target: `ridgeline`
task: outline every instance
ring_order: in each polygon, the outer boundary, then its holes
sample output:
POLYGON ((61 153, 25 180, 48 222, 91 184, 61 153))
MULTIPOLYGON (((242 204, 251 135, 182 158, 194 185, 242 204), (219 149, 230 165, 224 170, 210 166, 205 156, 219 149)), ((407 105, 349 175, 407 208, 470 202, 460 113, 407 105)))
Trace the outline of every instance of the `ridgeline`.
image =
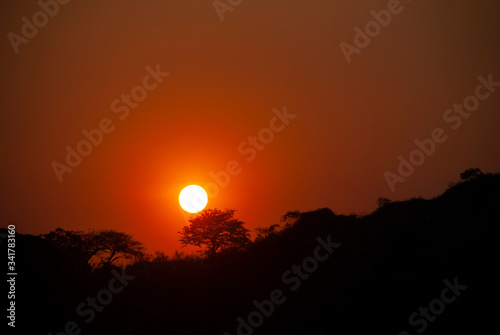
POLYGON ((416 334, 424 331, 428 334, 486 333, 495 318, 492 297, 494 289, 496 227, 500 222, 500 174, 482 174, 452 186, 441 195, 431 199, 416 198, 405 201, 386 202, 371 214, 363 217, 338 215, 326 208, 301 213, 286 226, 253 243, 245 251, 221 253, 209 259, 193 258, 167 259, 163 261, 141 261, 122 269, 103 268, 99 270, 76 268, 57 246, 39 236, 17 235, 16 330, 35 334, 71 334, 71 329, 81 329, 81 334, 298 334, 416 334))

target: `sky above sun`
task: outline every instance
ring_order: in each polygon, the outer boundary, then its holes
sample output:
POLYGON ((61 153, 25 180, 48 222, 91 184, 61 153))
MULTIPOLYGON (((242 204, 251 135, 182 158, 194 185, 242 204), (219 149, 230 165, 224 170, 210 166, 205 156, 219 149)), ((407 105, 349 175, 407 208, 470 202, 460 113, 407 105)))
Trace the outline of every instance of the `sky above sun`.
POLYGON ((419 196, 430 197, 438 195, 467 168, 476 167, 492 172, 500 172, 498 149, 500 90, 492 82, 500 82, 500 45, 498 41, 500 3, 496 1, 400 1, 356 1, 304 0, 244 1, 221 14, 211 1, 71 1, 48 9, 54 15, 34 31, 22 26, 44 17, 33 15, 42 10, 38 1, 0 2, 2 46, 1 59, 1 155, 2 159, 0 219, 2 227, 14 221, 20 233, 42 234, 58 227, 74 230, 113 229, 129 233, 146 244, 148 251, 161 250, 170 254, 180 249, 178 232, 191 216, 179 207, 179 192, 192 183, 206 188, 209 197, 207 208, 236 208, 236 214, 251 230, 277 223, 288 210, 304 211, 327 207, 340 214, 366 214, 375 209, 378 196, 398 200, 419 196), (387 170, 405 180, 390 187, 386 174, 387 170), (427 144, 429 155, 419 156, 416 140, 427 144), (415 166, 402 168, 404 176, 398 172, 401 157, 415 166), (473 112, 453 110, 455 104, 464 104, 473 112), (380 13, 381 9, 391 13, 390 22, 380 13), (377 17, 384 24, 367 25, 377 17))

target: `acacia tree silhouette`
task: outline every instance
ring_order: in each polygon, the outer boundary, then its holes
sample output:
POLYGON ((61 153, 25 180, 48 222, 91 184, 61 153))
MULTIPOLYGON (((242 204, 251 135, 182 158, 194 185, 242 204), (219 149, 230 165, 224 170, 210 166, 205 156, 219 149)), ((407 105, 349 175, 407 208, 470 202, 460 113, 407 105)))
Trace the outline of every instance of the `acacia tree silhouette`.
POLYGON ((101 265, 110 266, 114 264, 118 259, 123 258, 127 259, 141 256, 144 252, 144 248, 143 244, 127 234, 113 230, 103 230, 99 231, 91 230, 87 232, 79 231, 72 231, 58 228, 42 236, 45 240, 53 242, 64 254, 68 258, 77 265, 87 265, 95 255, 101 258, 101 265))
POLYGON ((101 251, 103 250, 103 247, 99 240, 98 235, 95 231, 87 231, 89 232, 65 230, 61 228, 57 228, 54 230, 40 236, 47 240, 53 242, 64 254, 68 258, 77 264, 88 265, 88 262, 101 251))
POLYGON ((101 262, 103 265, 110 266, 116 261, 121 258, 128 259, 134 257, 141 257, 144 253, 144 246, 142 242, 136 240, 131 236, 127 234, 113 230, 103 230, 97 234, 101 248, 98 254, 101 258, 101 262))
POLYGON ((204 253, 210 257, 222 250, 233 249, 241 249, 251 243, 249 230, 244 227, 244 222, 234 218, 235 209, 228 209, 220 210, 216 208, 214 209, 206 209, 200 212, 196 217, 189 219, 190 225, 184 226, 180 232, 181 236, 180 241, 183 247, 189 245, 193 245, 205 249, 204 253))

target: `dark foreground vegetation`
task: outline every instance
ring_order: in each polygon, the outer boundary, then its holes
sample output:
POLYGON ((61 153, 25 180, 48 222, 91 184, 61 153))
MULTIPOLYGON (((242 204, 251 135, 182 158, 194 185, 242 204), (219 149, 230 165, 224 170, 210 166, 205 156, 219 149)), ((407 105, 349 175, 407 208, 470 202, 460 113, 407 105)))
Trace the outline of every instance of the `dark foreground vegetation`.
POLYGON ((229 249, 206 258, 184 257, 169 258, 162 254, 136 261, 125 269, 117 268, 108 256, 95 268, 78 265, 52 240, 41 236, 17 235, 17 262, 16 331, 26 334, 79 334, 112 334, 331 334, 441 334, 485 334, 496 318, 496 246, 498 238, 496 227, 500 222, 500 175, 472 173, 437 197, 429 200, 417 198, 399 202, 380 199, 378 210, 364 217, 337 215, 327 208, 309 212, 289 212, 280 226, 261 229, 260 237, 241 251, 229 249))

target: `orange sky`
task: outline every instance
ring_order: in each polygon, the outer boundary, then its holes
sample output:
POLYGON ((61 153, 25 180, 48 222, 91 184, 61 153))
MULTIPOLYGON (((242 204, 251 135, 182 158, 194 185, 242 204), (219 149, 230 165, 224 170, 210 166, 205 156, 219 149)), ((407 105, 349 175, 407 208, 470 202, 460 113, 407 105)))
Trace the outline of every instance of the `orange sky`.
MULTIPOLYGON (((225 169, 227 162, 235 159, 242 168, 207 206, 238 209, 237 215, 251 229, 277 223, 285 211, 329 207, 337 213, 367 213, 375 209, 377 197, 404 199, 416 196, 432 197, 440 193, 465 169, 476 166, 491 172, 500 172, 498 149, 500 89, 492 93, 455 131, 442 118, 446 110, 475 92, 480 75, 500 81, 500 45, 498 41, 500 3, 496 1, 401 1, 401 10, 348 64, 339 46, 342 41, 354 46, 354 26, 363 28, 373 18, 369 11, 387 9, 390 1, 349 1, 305 0, 245 1, 226 13, 222 22, 211 1, 72 1, 59 7, 59 11, 15 52, 7 34, 22 35, 23 17, 33 22, 33 15, 42 9, 36 0, 0 3, 2 44, 1 61, 1 135, 2 179, 0 215, 2 227, 13 221, 21 233, 42 234, 58 227, 69 229, 114 229, 129 233, 145 243, 149 251, 160 250, 170 253, 180 248, 178 233, 188 217, 180 208, 176 198, 183 187, 192 183, 204 186, 212 181, 209 174, 225 169), (399 154, 407 158, 416 147, 413 140, 427 138, 435 128, 443 128, 448 138, 392 193, 384 177, 385 171, 397 172, 399 154), (110 119, 112 130, 60 183, 51 165, 55 161, 65 164, 66 146, 74 148, 85 138, 81 131, 97 128, 103 119, 110 119), (274 109, 296 115, 250 163, 238 150, 240 144, 270 125, 274 109), (158 63, 161 71, 170 73, 123 119, 111 107, 112 102, 131 92, 158 63)), ((153 77, 145 84, 155 86, 153 77)))

